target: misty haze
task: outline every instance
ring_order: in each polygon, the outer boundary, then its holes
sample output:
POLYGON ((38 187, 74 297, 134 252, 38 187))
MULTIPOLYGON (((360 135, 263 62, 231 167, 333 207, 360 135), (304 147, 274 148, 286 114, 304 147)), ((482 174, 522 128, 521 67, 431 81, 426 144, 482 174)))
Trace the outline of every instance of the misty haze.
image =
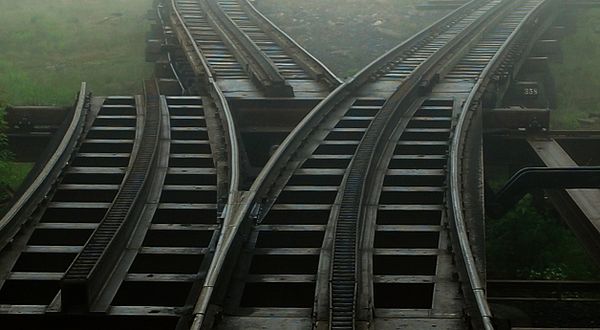
POLYGON ((600 321, 600 0, 233 0, 0 0, 0 329, 92 329, 198 330, 271 329, 342 330, 442 329, 599 329, 600 321))

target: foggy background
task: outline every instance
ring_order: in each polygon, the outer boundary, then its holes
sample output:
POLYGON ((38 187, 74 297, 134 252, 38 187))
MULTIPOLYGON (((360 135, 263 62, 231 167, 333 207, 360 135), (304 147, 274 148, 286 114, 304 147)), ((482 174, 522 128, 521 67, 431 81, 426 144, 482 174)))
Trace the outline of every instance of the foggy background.
MULTIPOLYGON (((141 81, 151 75, 153 65, 145 62, 144 51, 150 24, 146 17, 153 4, 152 0, 0 0, 0 119, 4 105, 71 105, 82 81, 86 81, 95 95, 131 95, 141 92, 141 81)), ((447 11, 423 11, 414 7, 427 0, 255 0, 254 4, 277 25, 342 78, 347 78, 388 50, 444 15, 447 11)), ((506 269, 510 264, 522 277, 563 278, 591 278, 595 273, 572 234, 550 215, 538 212, 526 199, 517 209, 489 228, 488 253, 494 255, 497 269, 506 269), (535 251, 526 255, 521 252, 532 246, 552 246, 541 255, 535 251), (505 246, 504 237, 513 237, 512 251, 505 246), (517 260, 517 256, 530 259, 517 260)), ((562 61, 550 63, 556 84, 557 108, 552 110, 552 129, 600 129, 600 8, 579 11, 571 33, 561 39, 562 61)), ((6 142, 0 130, 0 201, 17 188, 33 164, 15 162, 7 151, 6 142)))

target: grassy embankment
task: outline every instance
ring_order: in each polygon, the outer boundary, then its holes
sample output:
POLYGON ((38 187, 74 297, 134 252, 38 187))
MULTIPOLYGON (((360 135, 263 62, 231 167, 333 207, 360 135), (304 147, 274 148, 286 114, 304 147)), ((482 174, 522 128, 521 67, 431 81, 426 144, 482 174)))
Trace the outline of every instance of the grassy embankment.
POLYGON ((581 123, 579 119, 590 119, 590 115, 600 116, 600 58, 600 9, 594 8, 580 11, 576 13, 576 26, 575 33, 570 33, 560 41, 563 54, 563 63, 551 63, 551 72, 555 78, 557 93, 557 107, 551 116, 551 124, 554 129, 600 129, 600 117, 593 123, 581 123))
POLYGON ((146 11, 151 8, 152 0, 106 0, 102 1, 84 0, 22 0, 18 1, 0 0, 0 19, 2 26, 0 34, 0 97, 6 102, 13 104, 71 104, 81 81, 87 81, 95 95, 128 94, 140 91, 141 82, 150 72, 151 66, 144 61, 145 36, 148 30, 148 21, 144 19, 146 11))
MULTIPOLYGON (((149 24, 144 15, 152 7, 152 0, 105 0, 101 1, 87 0, 22 0, 16 1, 0 0, 0 20, 3 24, 0 33, 0 110, 4 104, 23 105, 68 105, 72 103, 81 81, 86 81, 95 95, 128 94, 138 93, 141 88, 141 81, 151 73, 151 66, 144 61, 145 37, 149 24)), ((7 185, 15 190, 32 165, 13 163, 5 153, 0 159, 0 201, 7 185)))

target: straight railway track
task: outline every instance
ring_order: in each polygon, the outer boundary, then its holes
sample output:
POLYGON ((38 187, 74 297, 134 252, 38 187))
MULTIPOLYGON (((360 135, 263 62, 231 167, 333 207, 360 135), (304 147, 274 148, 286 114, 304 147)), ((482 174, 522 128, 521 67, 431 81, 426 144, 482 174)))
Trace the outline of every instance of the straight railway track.
POLYGON ((282 31, 276 27, 249 2, 245 0, 219 1, 172 0, 164 3, 170 13, 171 23, 169 31, 175 32, 176 37, 188 56, 198 52, 205 58, 206 69, 196 60, 190 61, 196 75, 205 75, 207 71, 215 78, 226 95, 245 96, 256 94, 268 97, 312 97, 316 95, 322 97, 342 82, 329 71, 329 70, 282 31))

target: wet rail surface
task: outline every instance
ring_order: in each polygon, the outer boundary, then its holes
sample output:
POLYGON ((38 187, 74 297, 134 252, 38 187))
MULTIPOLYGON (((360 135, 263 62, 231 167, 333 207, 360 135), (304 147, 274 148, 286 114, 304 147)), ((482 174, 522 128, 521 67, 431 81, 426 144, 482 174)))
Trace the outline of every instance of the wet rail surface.
MULTIPOLYGON (((456 209, 449 209, 453 178, 454 139, 470 96, 520 28, 545 1, 476 0, 466 4, 378 60, 322 101, 282 144, 247 194, 237 192, 238 158, 235 130, 219 79, 246 79, 247 74, 204 14, 198 1, 173 1, 189 33, 193 71, 203 74, 208 91, 201 96, 160 97, 151 91, 147 97, 107 97, 94 114, 73 159, 38 214, 3 254, 0 269, 0 319, 21 322, 25 325, 60 324, 68 328, 84 320, 92 328, 135 325, 151 329, 237 329, 247 327, 308 329, 355 329, 371 325, 379 329, 429 326, 452 329, 469 328, 468 314, 475 325, 490 329, 486 303, 474 307, 468 290, 479 293, 478 283, 469 277, 475 270, 455 260, 472 258, 470 248, 458 244, 451 232, 457 228, 456 209), (106 245, 92 265, 80 256, 93 241, 121 193, 145 190, 144 195, 125 210, 133 215, 118 250, 108 256, 106 245), (79 263, 99 272, 92 288, 69 287, 69 272, 79 263), (145 181, 129 191, 127 183, 146 147, 154 150, 146 163, 145 181), (154 144, 142 143, 149 132, 154 144)), ((215 4, 267 57, 286 81, 303 80, 314 75, 289 57, 245 14, 249 7, 241 1, 219 0, 215 4)), ((106 239, 117 237, 118 227, 106 239)))
MULTIPOLYGON (((245 217, 240 216, 240 231, 247 230, 248 239, 239 250, 236 266, 221 296, 212 302, 224 308, 215 327, 222 329, 234 329, 246 324, 257 327, 274 327, 352 329, 373 324, 378 328, 394 328, 402 324, 413 328, 424 325, 448 328, 463 328, 467 326, 464 315, 468 301, 459 293, 461 284, 453 274, 458 272, 453 259, 470 250, 450 250, 452 221, 448 218, 449 174, 447 169, 455 122, 467 97, 484 71, 510 37, 543 1, 533 0, 517 4, 503 1, 477 1, 465 5, 413 40, 384 56, 317 106, 282 144, 251 190, 257 194, 245 217), (423 83, 434 90, 422 91, 423 83), (430 72, 441 73, 439 78, 430 72)), ((469 310, 475 320, 489 328, 489 310, 469 310)))
POLYGON ((189 304, 190 297, 197 295, 197 283, 202 280, 202 269, 206 267, 208 249, 218 237, 217 171, 206 121, 207 114, 201 97, 167 97, 165 102, 169 112, 163 116, 165 131, 162 142, 164 148, 162 152, 163 157, 158 165, 157 181, 140 219, 140 227, 135 233, 127 249, 133 251, 123 267, 121 284, 115 292, 110 304, 113 311, 149 313, 177 316, 182 314, 181 308, 189 304))
POLYGON ((2 304, 27 305, 36 306, 43 311, 58 299, 60 281, 85 244, 106 214, 119 190, 127 173, 129 165, 135 158, 139 145, 134 143, 143 119, 143 108, 137 106, 139 101, 130 96, 105 99, 70 164, 64 171, 56 188, 33 229, 24 234, 26 238, 22 253, 12 260, 3 260, 3 264, 12 264, 3 281, 1 292, 2 304), (29 287, 36 287, 35 294, 24 296, 21 291, 29 287))
MULTIPOLYGON (((190 36, 206 61, 207 66, 225 94, 232 96, 246 96, 313 97, 323 97, 331 90, 341 83, 335 76, 316 59, 275 26, 246 0, 216 1, 173 0, 170 6, 172 12, 176 12, 191 35, 187 36, 179 35, 180 41, 188 42, 190 36)), ((171 21, 176 22, 178 18, 171 21)))
POLYGON ((154 93, 151 100, 138 97, 109 97, 102 100, 79 146, 48 199, 29 226, 23 228, 2 256, 2 286, 0 290, 0 319, 10 322, 23 315, 30 316, 18 321, 30 326, 47 324, 69 328, 78 324, 78 318, 90 313, 104 315, 93 327, 143 325, 156 329, 176 328, 178 323, 184 325, 197 296, 210 258, 209 251, 216 243, 220 227, 219 216, 228 193, 218 185, 228 178, 218 178, 218 170, 227 159, 221 128, 210 98, 197 96, 161 97, 154 93), (125 236, 116 237, 123 228, 108 221, 110 211, 122 209, 131 219, 122 214, 121 219, 129 228, 125 236), (123 208, 118 208, 124 194, 139 194, 134 203, 123 208), (97 247, 97 237, 118 245, 118 252, 110 252, 106 246, 97 247), (145 161, 143 180, 136 175, 135 166, 145 161), (85 248, 100 248, 102 252, 91 254, 102 260, 91 259, 85 248), (100 276, 80 273, 81 265, 100 276), (131 180, 139 185, 132 188, 131 180), (149 135, 154 144, 147 141, 149 135))

